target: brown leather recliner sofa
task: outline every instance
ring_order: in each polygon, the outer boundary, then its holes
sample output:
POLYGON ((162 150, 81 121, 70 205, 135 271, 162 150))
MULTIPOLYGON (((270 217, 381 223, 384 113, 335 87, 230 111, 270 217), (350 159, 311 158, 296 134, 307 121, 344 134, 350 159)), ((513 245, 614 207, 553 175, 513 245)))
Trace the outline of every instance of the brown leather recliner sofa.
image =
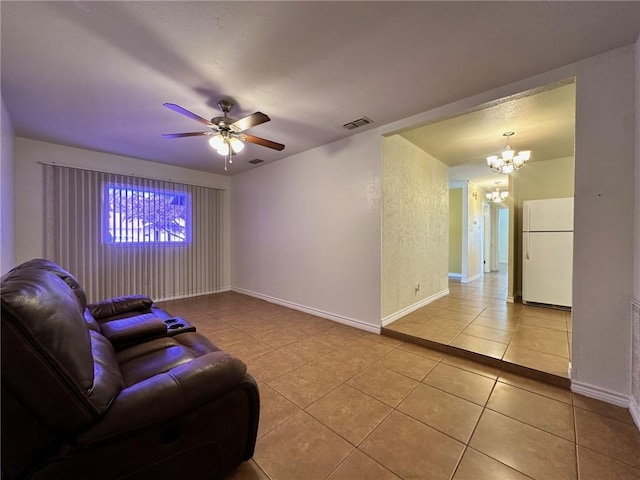
POLYGON ((39 259, 23 263, 1 278, 1 355, 2 369, 1 426, 2 480, 33 479, 216 479, 252 456, 257 434, 259 411, 259 396, 256 384, 241 361, 226 354, 188 325, 172 330, 172 317, 144 296, 125 297, 87 305, 85 293, 74 277, 53 262, 39 259))

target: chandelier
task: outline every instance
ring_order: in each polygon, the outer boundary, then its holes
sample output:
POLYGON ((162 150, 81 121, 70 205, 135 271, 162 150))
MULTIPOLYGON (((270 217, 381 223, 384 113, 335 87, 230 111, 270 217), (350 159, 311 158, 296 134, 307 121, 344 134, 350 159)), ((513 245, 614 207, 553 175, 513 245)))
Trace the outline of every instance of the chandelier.
POLYGON ((487 195, 486 196, 487 200, 493 203, 501 203, 508 197, 509 193, 508 191, 500 191, 499 188, 499 184, 502 182, 495 182, 496 184, 496 190, 485 194, 487 195))
POLYGON ((516 154, 509 144, 510 138, 515 132, 504 132, 503 136, 507 137, 507 143, 505 149, 500 156, 495 155, 487 157, 487 163, 493 173, 506 174, 511 174, 515 170, 519 170, 523 168, 526 162, 530 159, 531 151, 527 150, 521 151, 516 154))

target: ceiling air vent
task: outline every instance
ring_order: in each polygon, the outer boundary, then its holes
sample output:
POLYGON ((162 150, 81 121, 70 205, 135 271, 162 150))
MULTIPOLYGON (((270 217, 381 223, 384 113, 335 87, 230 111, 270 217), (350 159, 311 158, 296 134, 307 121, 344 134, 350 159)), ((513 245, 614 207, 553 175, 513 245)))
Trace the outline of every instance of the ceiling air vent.
POLYGON ((249 163, 256 165, 264 162, 264 160, 256 158, 257 159, 250 160, 249 163))
POLYGON ((347 123, 343 125, 343 127, 349 130, 350 130, 361 127, 369 124, 374 122, 372 120, 364 116, 362 117, 347 123))

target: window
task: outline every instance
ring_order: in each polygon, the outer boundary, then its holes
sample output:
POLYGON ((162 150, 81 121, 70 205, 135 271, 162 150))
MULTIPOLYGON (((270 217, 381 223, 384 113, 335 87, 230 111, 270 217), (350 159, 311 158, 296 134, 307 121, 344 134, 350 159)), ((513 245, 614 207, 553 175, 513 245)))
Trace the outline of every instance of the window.
POLYGON ((109 244, 186 244, 190 242, 191 217, 190 213, 190 197, 187 192, 105 183, 103 191, 103 242, 109 244))

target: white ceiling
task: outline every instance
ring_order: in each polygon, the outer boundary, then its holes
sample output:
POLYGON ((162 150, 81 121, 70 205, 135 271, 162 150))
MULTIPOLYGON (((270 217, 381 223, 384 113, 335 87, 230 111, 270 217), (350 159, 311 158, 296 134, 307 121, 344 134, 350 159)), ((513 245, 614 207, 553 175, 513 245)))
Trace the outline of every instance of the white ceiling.
MULTIPOLYGON (((238 105, 231 115, 237 119, 258 110, 268 114, 273 121, 251 129, 248 133, 286 144, 283 153, 251 145, 232 163, 229 175, 254 167, 247 162, 257 157, 270 162, 488 90, 636 41, 640 30, 640 2, 133 2, 1 2, 0 6, 1 26, 1 91, 17 135, 223 174, 223 160, 207 145, 206 138, 163 139, 160 134, 203 130, 201 125, 161 106, 166 102, 176 103, 207 119, 218 115, 216 104, 223 97, 232 97, 238 105), (341 125, 364 115, 376 123, 350 132, 341 125)), ((499 148, 502 132, 492 132, 489 139, 475 143, 499 148)), ((525 131, 514 138, 514 145, 525 139, 525 131)))
POLYGON ((486 163, 486 157, 498 154, 506 148, 505 132, 514 132, 509 143, 514 150, 532 150, 532 156, 529 162, 557 159, 574 155, 575 125, 575 82, 566 84, 550 86, 536 92, 525 92, 512 98, 505 99, 488 106, 482 106, 467 113, 403 132, 402 136, 450 167, 450 181, 469 180, 485 189, 495 188, 495 182, 500 180, 503 187, 509 184, 508 175, 498 175, 491 172, 486 163))

